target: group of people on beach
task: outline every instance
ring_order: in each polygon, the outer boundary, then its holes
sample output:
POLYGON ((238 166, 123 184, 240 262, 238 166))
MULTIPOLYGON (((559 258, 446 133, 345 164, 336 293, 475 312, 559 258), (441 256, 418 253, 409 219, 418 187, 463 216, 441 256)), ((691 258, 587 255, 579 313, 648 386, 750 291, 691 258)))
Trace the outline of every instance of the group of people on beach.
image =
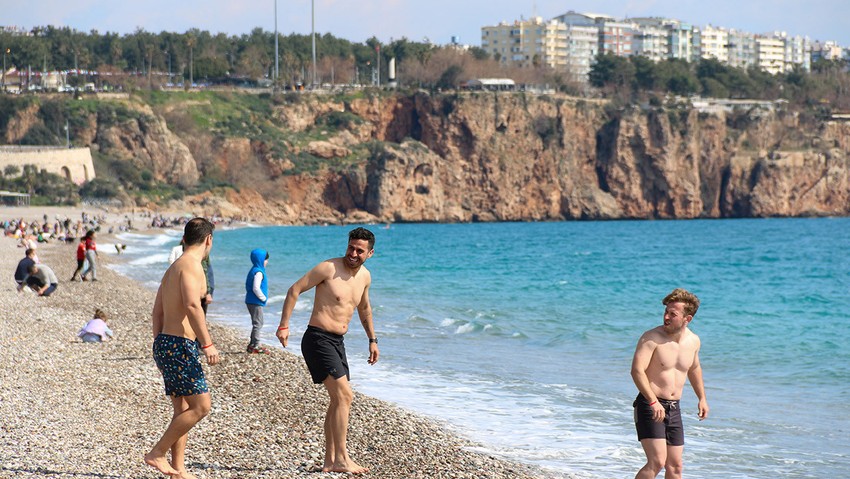
MULTIPOLYGON (((213 242, 213 224, 204 218, 194 218, 185 224, 180 255, 165 272, 156 295, 152 317, 154 359, 163 377, 166 394, 170 397, 173 410, 172 419, 160 439, 144 457, 145 463, 172 477, 191 478, 185 467, 185 452, 189 431, 210 412, 211 404, 209 389, 199 357, 204 354, 209 366, 220 362, 220 355, 208 331, 202 301, 209 291, 202 262, 208 258, 213 242)), ((369 364, 377 362, 379 354, 368 293, 372 277, 363 264, 373 254, 375 237, 368 229, 358 228, 350 232, 346 255, 319 263, 288 289, 276 336, 284 348, 288 346, 291 315, 300 293, 316 288, 313 312, 300 346, 314 383, 324 384, 330 399, 325 421, 325 459, 321 471, 328 472, 364 473, 367 469, 354 462, 348 454, 346 445, 349 416, 353 395, 343 337, 356 309, 368 338, 369 364)), ((262 308, 268 297, 266 270, 268 254, 264 249, 251 251, 252 267, 246 282, 246 299, 253 324, 261 326, 262 308)), ((249 349, 259 346, 259 336, 253 333, 249 349)))
MULTIPOLYGON (((325 260, 311 269, 288 289, 276 335, 284 349, 288 346, 292 313, 300 294, 315 288, 315 298, 309 322, 301 341, 301 351, 313 382, 324 385, 330 400, 324 423, 325 455, 321 472, 365 473, 369 469, 354 462, 347 452, 347 429, 353 396, 344 342, 353 315, 356 310, 368 340, 368 364, 376 364, 380 355, 373 323, 369 293, 371 274, 363 265, 374 253, 375 235, 364 227, 349 231, 347 250, 343 256, 325 260)), ((186 223, 182 243, 182 253, 165 272, 155 299, 153 311, 153 356, 162 376, 173 407, 173 416, 161 438, 144 457, 145 462, 164 474, 179 478, 191 478, 185 467, 185 452, 189 431, 210 412, 211 404, 210 393, 199 358, 202 353, 211 367, 220 361, 220 355, 207 328, 202 300, 207 296, 207 280, 201 262, 208 258, 213 244, 213 223, 203 218, 194 218, 186 223)), ((632 362, 631 375, 639 392, 633 404, 636 431, 647 460, 635 479, 652 479, 665 469, 665 479, 676 479, 682 477, 684 437, 680 400, 687 379, 698 397, 698 419, 705 419, 709 412, 699 358, 700 338, 688 328, 699 307, 699 299, 690 292, 677 287, 661 301, 665 307, 662 324, 643 333, 638 342, 632 362)), ((251 251, 252 267, 246 279, 246 303, 252 319, 252 331, 248 352, 259 347, 259 330, 262 326, 262 309, 268 298, 266 267, 270 256, 264 248, 251 251)))

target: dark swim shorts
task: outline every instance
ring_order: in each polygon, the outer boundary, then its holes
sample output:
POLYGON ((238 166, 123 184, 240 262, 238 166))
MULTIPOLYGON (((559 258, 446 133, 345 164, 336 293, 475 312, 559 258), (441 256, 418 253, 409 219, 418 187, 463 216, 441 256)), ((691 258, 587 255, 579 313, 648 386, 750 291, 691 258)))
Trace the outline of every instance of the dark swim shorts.
POLYGON ((658 399, 659 403, 665 408, 665 417, 663 422, 657 422, 653 420, 653 413, 648 401, 640 393, 633 404, 635 424, 639 440, 646 439, 666 439, 667 445, 676 446, 684 446, 684 433, 679 400, 672 400, 658 399))
POLYGON ((329 375, 337 379, 345 376, 350 379, 349 371, 343 339, 343 336, 327 332, 314 326, 308 326, 301 341, 301 350, 314 383, 321 384, 329 375))
POLYGON ((200 353, 197 341, 182 337, 163 334, 159 334, 155 339, 153 345, 153 355, 156 363, 163 376, 165 387, 165 394, 172 396, 188 396, 208 393, 209 389, 205 377, 199 358, 200 353))

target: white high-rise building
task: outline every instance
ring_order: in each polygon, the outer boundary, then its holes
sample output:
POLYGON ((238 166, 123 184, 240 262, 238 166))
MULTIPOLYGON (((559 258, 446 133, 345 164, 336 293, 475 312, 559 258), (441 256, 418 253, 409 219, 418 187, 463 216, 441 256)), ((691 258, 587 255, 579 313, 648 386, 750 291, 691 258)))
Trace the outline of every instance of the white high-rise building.
POLYGON ((701 59, 715 59, 723 63, 729 63, 729 33, 726 29, 714 27, 710 25, 699 29, 694 28, 693 54, 695 62, 701 59))
POLYGON ((785 43, 783 39, 764 36, 757 36, 755 40, 756 44, 756 61, 759 68, 771 74, 785 73, 785 43))
POLYGON ((756 55, 756 38, 754 34, 733 29, 728 30, 728 61, 729 65, 737 68, 747 69, 757 64, 756 55))

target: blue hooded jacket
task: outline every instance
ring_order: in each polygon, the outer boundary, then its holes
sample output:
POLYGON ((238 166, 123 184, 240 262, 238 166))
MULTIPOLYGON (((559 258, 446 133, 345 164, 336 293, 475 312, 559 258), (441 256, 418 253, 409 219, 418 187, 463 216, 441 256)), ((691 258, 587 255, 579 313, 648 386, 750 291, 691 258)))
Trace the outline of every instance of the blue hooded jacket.
POLYGON ((245 300, 246 304, 252 304, 265 306, 269 297, 268 292, 268 279, 264 265, 267 255, 267 250, 258 248, 251 251, 250 256, 253 265, 248 274, 246 280, 246 295, 245 300), (261 291, 266 297, 266 301, 261 300, 253 293, 254 276, 259 272, 263 274, 263 278, 261 284, 261 291))

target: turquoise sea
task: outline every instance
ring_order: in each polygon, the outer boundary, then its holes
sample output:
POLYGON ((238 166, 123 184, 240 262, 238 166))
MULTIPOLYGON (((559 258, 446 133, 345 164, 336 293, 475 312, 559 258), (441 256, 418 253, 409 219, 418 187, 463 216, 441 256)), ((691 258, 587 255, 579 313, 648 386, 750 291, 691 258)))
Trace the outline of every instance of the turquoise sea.
MULTIPOLYGON (((567 471, 583 478, 631 478, 644 462, 634 431, 631 404, 636 394, 628 369, 640 333, 662 323, 662 298, 675 287, 685 287, 698 295, 703 303, 690 327, 703 339, 701 355, 711 415, 699 423, 693 391, 686 385, 683 401, 686 433, 685 477, 745 479, 850 478, 850 218, 787 219, 465 224, 400 224, 371 227, 377 238, 374 257, 367 262, 373 278, 371 297, 381 351, 380 363, 367 366, 367 342, 356 316, 346 340, 355 389, 432 418, 480 444, 483 452, 546 467, 554 478, 567 471)), ((244 329, 247 338, 250 323, 244 304, 244 280, 250 266, 249 251, 255 247, 268 248, 271 303, 266 310, 265 341, 272 346, 286 288, 319 261, 344 254, 349 227, 259 227, 216 231, 212 256, 216 279, 215 301, 210 308, 210 320, 244 329)), ((115 268, 155 289, 181 233, 175 230, 159 236, 123 234, 128 260, 115 268)), ((293 334, 301 336, 310 314, 312 292, 302 295, 293 319, 293 334)))

